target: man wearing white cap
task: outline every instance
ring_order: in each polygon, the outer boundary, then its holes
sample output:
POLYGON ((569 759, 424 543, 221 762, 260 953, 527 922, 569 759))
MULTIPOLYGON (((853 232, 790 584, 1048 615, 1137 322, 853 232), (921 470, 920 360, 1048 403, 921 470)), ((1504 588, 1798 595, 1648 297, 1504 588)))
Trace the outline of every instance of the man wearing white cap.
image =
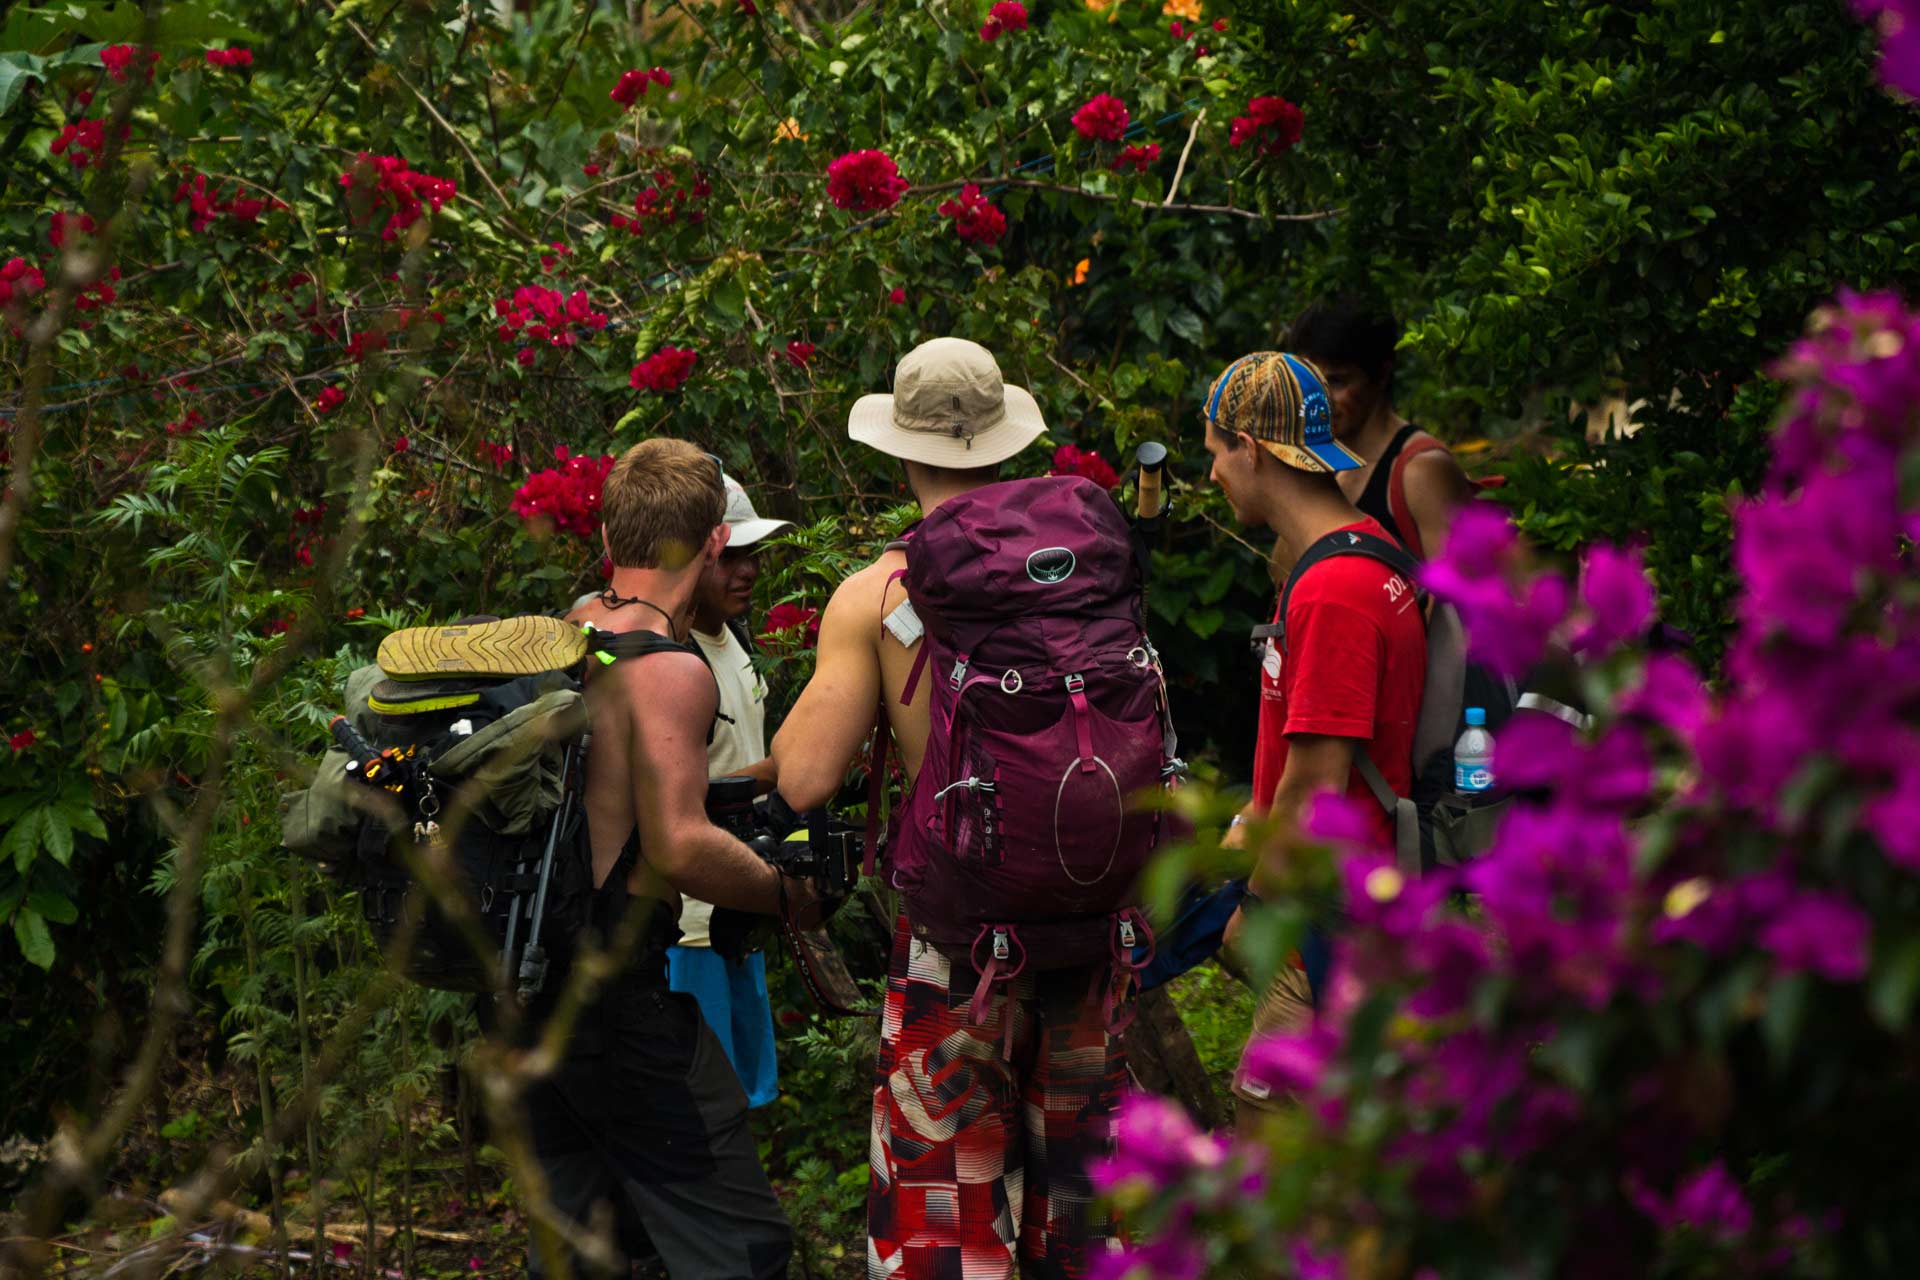
MULTIPOLYGON (((746 629, 739 621, 751 606, 761 540, 791 526, 789 521, 760 518, 739 481, 725 476, 727 544, 696 585, 690 635, 703 652, 717 684, 719 717, 708 747, 708 777, 753 776, 770 788, 773 776, 766 750, 764 721, 766 688, 753 666, 746 629)), ((683 895, 679 943, 668 951, 670 988, 694 996, 738 1075, 751 1107, 763 1106, 777 1098, 777 1068, 764 953, 757 950, 736 958, 715 953, 710 936, 712 905, 683 895)))
MULTIPOLYGON (((1008 985, 988 1026, 969 1015, 969 998, 985 980, 930 945, 904 916, 896 933, 881 1024, 870 1147, 868 1276, 873 1279, 930 1275, 972 1280, 1020 1275, 1074 1278, 1089 1273, 1111 1228, 1094 1203, 1086 1165, 1107 1150, 1112 1108, 1124 1085, 1124 1067, 1103 1008, 1087 1001, 1087 973, 1026 974, 1008 985), (1016 1054, 1015 1024, 1035 1037, 1016 1054)), ((779 793, 797 811, 817 807, 833 797, 881 708, 909 782, 919 773, 928 743, 930 697, 908 695, 921 645, 921 625, 899 581, 908 558, 897 545, 836 588, 822 619, 816 673, 772 744, 779 793)), ((999 479, 998 466, 1030 445, 1046 428, 1029 392, 1005 384, 994 356, 974 342, 940 337, 913 349, 897 364, 893 394, 863 396, 850 413, 850 437, 900 461, 923 514, 999 479)))

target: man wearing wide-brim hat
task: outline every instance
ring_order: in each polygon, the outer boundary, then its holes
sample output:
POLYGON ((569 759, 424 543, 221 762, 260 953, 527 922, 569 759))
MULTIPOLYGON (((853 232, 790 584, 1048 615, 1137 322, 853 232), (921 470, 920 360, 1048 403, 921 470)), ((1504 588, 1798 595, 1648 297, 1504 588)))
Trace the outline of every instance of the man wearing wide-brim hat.
MULTIPOLYGON (((1003 1007, 976 1026, 968 1011, 974 974, 913 933, 903 915, 896 932, 882 1019, 871 1145, 868 1275, 1080 1275, 1108 1230, 1105 1216, 1094 1212, 1085 1167, 1104 1151, 1125 1071, 1098 1000, 1088 1010, 1084 978, 1062 1011, 1048 991, 1044 1005, 1029 974, 1017 992, 1009 981, 1003 1007), (1039 1046, 1009 1062, 1002 1031, 1017 1019, 1039 1046)), ((837 588, 822 619, 817 670, 773 742, 779 794, 797 811, 824 805, 835 795, 869 730, 888 731, 910 781, 920 769, 929 733, 928 693, 903 703, 921 647, 920 622, 903 590, 906 555, 897 543, 837 588)), ((1006 382, 992 353, 970 340, 938 337, 900 359, 891 394, 864 395, 849 413, 850 438, 899 460, 923 514, 999 479, 999 466, 1032 444, 1046 425, 1030 392, 1006 382)))

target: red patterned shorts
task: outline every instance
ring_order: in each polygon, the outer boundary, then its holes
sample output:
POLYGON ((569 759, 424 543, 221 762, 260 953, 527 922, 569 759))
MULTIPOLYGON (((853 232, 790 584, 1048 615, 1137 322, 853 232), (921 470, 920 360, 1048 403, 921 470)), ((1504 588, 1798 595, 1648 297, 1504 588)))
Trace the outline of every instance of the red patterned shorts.
POLYGON ((1021 974, 993 995, 980 1026, 972 1025, 969 1008, 976 975, 963 964, 957 973, 939 950, 912 937, 903 916, 897 928, 883 1013, 872 1122, 868 1263, 869 1280, 984 1280, 1017 1275, 1076 1278, 1087 1275, 1090 1251, 1104 1249, 1112 1224, 1094 1210, 1087 1166, 1110 1149, 1111 1118, 1126 1085, 1121 1042, 1107 1034, 1103 1002, 1087 998, 1097 975, 1086 969, 1021 974))

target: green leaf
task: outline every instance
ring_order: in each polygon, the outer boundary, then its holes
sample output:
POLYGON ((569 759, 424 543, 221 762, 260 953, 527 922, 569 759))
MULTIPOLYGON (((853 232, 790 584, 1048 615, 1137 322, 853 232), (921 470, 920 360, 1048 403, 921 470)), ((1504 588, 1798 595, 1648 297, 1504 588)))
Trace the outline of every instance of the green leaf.
POLYGON ((47 807, 43 811, 41 839, 45 847, 62 866, 70 865, 73 852, 72 829, 65 812, 59 808, 47 807))
POLYGON ((72 924, 78 919, 78 911, 76 905, 63 895, 54 891, 36 890, 27 896, 28 908, 54 924, 72 924))
POLYGON ((1167 317, 1166 323, 1168 328, 1178 336, 1196 345, 1201 345, 1204 341, 1204 325, 1198 316, 1188 308, 1182 306, 1173 308, 1167 317))
POLYGON ((23 94, 29 79, 38 80, 43 78, 40 72, 14 60, 32 55, 9 54, 0 58, 0 115, 4 114, 16 104, 23 94))
POLYGON ((1916 996, 1920 994, 1920 937, 1910 937, 1876 958, 1869 980, 1868 999, 1874 1015, 1889 1029, 1897 1033, 1906 1028, 1916 996))
POLYGON ((50 969, 55 957, 55 948, 44 919, 30 907, 22 910, 14 917, 14 930, 17 942, 24 957, 31 963, 43 970, 50 969))
POLYGON ((1192 611, 1186 615, 1185 620, 1187 627, 1202 639, 1209 638, 1219 630, 1225 619, 1224 610, 1212 607, 1192 611))
POLYGON ((43 806, 28 810, 8 832, 4 842, 0 842, 0 861, 10 857, 19 871, 23 874, 30 868, 40 847, 42 826, 47 809, 43 806))

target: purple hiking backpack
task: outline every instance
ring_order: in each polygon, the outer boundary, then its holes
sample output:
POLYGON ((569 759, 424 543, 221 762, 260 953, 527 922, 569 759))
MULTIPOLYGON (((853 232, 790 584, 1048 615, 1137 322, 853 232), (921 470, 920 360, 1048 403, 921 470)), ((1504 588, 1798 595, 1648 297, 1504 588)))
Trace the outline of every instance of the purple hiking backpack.
POLYGON ((1139 879, 1166 830, 1160 811, 1138 809, 1135 796, 1165 786, 1179 769, 1160 662, 1144 631, 1141 576, 1123 517, 1108 493, 1076 476, 994 483, 945 502, 906 539, 905 588, 926 634, 902 700, 910 704, 924 675, 930 701, 930 733, 919 772, 890 828, 886 864, 917 935, 980 973, 971 1012, 981 1022, 992 987, 1025 971, 1096 966, 1090 1001, 1105 998, 1110 1026, 1132 975, 1152 958, 1152 936, 1139 904, 1139 879))

